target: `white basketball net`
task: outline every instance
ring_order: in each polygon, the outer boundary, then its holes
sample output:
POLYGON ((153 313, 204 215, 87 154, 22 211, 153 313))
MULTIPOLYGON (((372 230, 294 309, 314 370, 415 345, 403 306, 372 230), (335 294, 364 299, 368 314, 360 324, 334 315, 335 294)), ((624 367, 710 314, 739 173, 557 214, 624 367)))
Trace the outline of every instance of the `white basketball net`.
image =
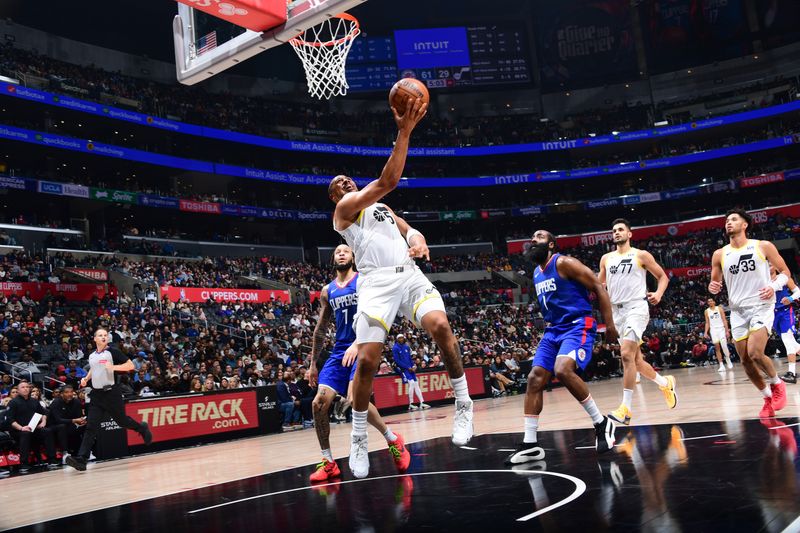
POLYGON ((360 33, 358 21, 353 17, 347 14, 339 14, 316 26, 308 29, 289 41, 303 64, 308 84, 308 91, 311 96, 321 99, 328 99, 334 96, 346 95, 348 87, 345 73, 345 65, 347 56, 354 40, 360 33))

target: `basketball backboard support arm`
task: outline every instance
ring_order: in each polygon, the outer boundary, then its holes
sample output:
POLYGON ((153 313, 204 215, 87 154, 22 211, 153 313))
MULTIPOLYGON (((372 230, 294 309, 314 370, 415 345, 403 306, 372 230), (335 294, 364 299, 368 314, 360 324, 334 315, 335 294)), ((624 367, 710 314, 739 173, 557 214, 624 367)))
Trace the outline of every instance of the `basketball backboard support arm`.
POLYGON ((305 30, 318 24, 335 15, 349 10, 368 0, 305 0, 292 3, 288 8, 287 21, 280 26, 261 32, 247 30, 242 34, 199 56, 196 52, 195 45, 198 37, 195 33, 194 9, 178 2, 178 13, 173 20, 173 31, 177 78, 179 82, 188 85, 194 85, 262 52, 285 43, 305 30))

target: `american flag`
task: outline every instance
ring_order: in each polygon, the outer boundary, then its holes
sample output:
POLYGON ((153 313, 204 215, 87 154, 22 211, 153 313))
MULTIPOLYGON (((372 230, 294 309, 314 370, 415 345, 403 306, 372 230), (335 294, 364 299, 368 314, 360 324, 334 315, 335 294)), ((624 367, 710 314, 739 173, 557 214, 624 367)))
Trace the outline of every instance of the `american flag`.
POLYGON ((213 49, 217 47, 217 42, 216 31, 212 31, 199 39, 197 43, 197 54, 200 55, 213 49))

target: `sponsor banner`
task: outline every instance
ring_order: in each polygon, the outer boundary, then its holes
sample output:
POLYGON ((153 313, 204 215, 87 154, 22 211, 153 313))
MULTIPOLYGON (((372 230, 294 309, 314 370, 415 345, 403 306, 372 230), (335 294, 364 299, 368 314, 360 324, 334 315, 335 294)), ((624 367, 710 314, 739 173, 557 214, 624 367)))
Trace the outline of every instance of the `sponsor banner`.
POLYGON ((650 202, 660 201, 662 197, 661 193, 648 193, 644 194, 625 196, 621 198, 623 205, 631 205, 650 202))
POLYGON ((85 186, 80 185, 68 184, 63 184, 63 195, 84 198, 89 198, 90 188, 85 186))
POLYGON ((230 301, 235 302, 266 303, 272 301, 279 301, 285 303, 291 303, 289 291, 281 290, 232 289, 224 288, 208 288, 186 287, 161 286, 162 297, 167 296, 171 301, 175 302, 182 300, 192 303, 203 303, 210 299, 220 302, 230 301))
POLYGON ((548 211, 547 206, 529 206, 527 207, 519 208, 515 208, 512 210, 513 216, 532 216, 545 214, 548 211))
MULTIPOLYGON (((673 236, 685 235, 697 231, 712 229, 718 229, 722 235, 725 216, 720 215, 679 222, 662 224, 632 228, 634 241, 648 239, 652 237, 668 235, 673 236)), ((557 237, 559 247, 563 249, 581 246, 592 246, 600 243, 612 241, 611 232, 607 231, 557 237)), ((755 224, 762 224, 767 222, 768 218, 780 214, 787 217, 800 217, 800 203, 747 211, 753 218, 755 224)), ((507 250, 509 254, 522 253, 525 243, 529 242, 529 239, 515 239, 507 241, 507 250)))
POLYGON ((226 215, 237 216, 241 216, 241 211, 240 206, 230 204, 226 204, 222 203, 224 204, 220 204, 220 213, 226 215))
POLYGON ((177 198, 146 194, 139 194, 138 197, 139 205, 150 207, 163 208, 179 209, 179 199, 177 198))
POLYGON ((50 194, 63 195, 63 184, 59 183, 51 182, 40 180, 38 183, 38 192, 43 193, 50 194))
POLYGON ((502 217, 507 217, 511 216, 511 209, 488 209, 480 211, 480 216, 482 219, 486 219, 502 217))
POLYGON ((91 199, 130 204, 138 204, 138 193, 113 189, 91 188, 90 195, 91 199))
MULTIPOLYGON (((197 395, 174 398, 165 398, 127 403, 125 409, 128 416, 147 423, 153 435, 153 443, 259 428, 258 401, 255 388, 243 391, 221 394, 197 395)), ((144 442, 140 435, 132 430, 127 430, 127 441, 129 446, 140 445, 144 442)))
POLYGON ((220 203, 210 202, 196 201, 181 199, 179 201, 179 209, 182 211, 210 214, 221 214, 220 203))
POLYGON ((440 220, 445 221, 477 220, 477 211, 471 211, 463 210, 461 211, 446 211, 440 212, 440 220))
POLYGON ((622 205, 621 199, 617 198, 611 198, 607 199, 593 201, 589 201, 584 204, 585 208, 589 210, 598 209, 602 209, 610 207, 616 207, 622 205))
POLYGON ((64 270, 98 281, 108 281, 109 278, 107 270, 100 269, 80 268, 65 268, 64 270))
POLYGON ((785 181, 784 172, 775 172, 773 173, 764 174, 757 176, 741 178, 738 185, 742 188, 747 188, 785 181))
POLYGON ((297 211, 293 210, 278 209, 264 208, 259 208, 257 216, 261 218, 273 219, 282 220, 296 220, 298 217, 297 211))
MULTIPOLYGON (((373 381, 374 403, 378 409, 408 406, 407 384, 403 384, 402 379, 397 375, 377 375, 373 381)), ((451 399, 455 397, 448 374, 444 369, 435 371, 425 371, 417 373, 418 384, 427 402, 451 399)), ((471 397, 485 395, 484 367, 466 367, 464 369, 471 397)))
MULTIPOLYGON (((62 96, 12 84, 6 84, 0 95, 28 100, 49 105, 64 107, 113 119, 163 129, 174 132, 199 136, 225 141, 290 151, 352 155, 370 157, 389 157, 392 148, 281 140, 190 124, 164 119, 109 106, 100 106, 95 103, 71 97, 62 96)), ((800 110, 800 100, 788 103, 695 122, 646 130, 623 132, 617 135, 604 135, 574 140, 559 141, 562 145, 549 142, 537 142, 492 146, 470 147, 421 147, 409 149, 409 157, 470 157, 486 155, 497 155, 589 147, 642 139, 663 137, 775 116, 800 110)))
MULTIPOLYGON (((553 181, 594 177, 679 166, 787 146, 794 142, 792 135, 766 140, 666 158, 654 159, 608 166, 561 171, 557 170, 510 176, 463 177, 443 178, 407 178, 400 181, 400 188, 480 187, 544 181, 553 181)), ((332 176, 322 176, 284 173, 276 171, 212 163, 90 142, 68 137, 40 133, 7 126, 0 126, 0 138, 17 140, 77 151, 90 152, 112 157, 185 170, 295 184, 320 185, 327 186, 332 176)), ((353 178, 360 187, 372 181, 368 178, 353 178)))
POLYGON ((403 212, 402 216, 406 221, 413 222, 435 221, 439 221, 439 212, 403 212))
MULTIPOLYGON (((20 190, 28 190, 28 180, 24 178, 20 178, 9 176, 0 176, 0 188, 20 190)), ((30 179, 35 184, 36 182, 30 179)))
POLYGON ((74 301, 89 301, 94 297, 103 298, 107 293, 107 288, 105 284, 60 283, 56 284, 52 283, 16 282, 4 282, 0 284, 0 293, 6 296, 14 295, 18 296, 22 296, 29 292, 32 299, 39 300, 43 298, 47 295, 63 295, 67 300, 74 301))
POLYGON ((663 192, 662 197, 666 200, 674 200, 698 195, 703 192, 703 187, 699 186, 689 187, 672 191, 663 192))
POLYGON ((694 267, 678 268, 666 269, 667 274, 671 277, 697 278, 710 276, 711 268, 710 266, 698 266, 694 267))

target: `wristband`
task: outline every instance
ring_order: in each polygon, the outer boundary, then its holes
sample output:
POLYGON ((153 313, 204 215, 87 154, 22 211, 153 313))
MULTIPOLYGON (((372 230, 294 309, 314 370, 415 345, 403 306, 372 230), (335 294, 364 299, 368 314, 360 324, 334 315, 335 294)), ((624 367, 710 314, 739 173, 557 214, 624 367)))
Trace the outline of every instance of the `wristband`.
POLYGON ((412 237, 416 236, 417 235, 424 237, 419 231, 411 227, 409 227, 409 228, 406 235, 406 241, 409 247, 412 246, 411 241, 412 237))
POLYGON ((779 291, 788 283, 788 278, 785 274, 781 273, 768 285, 775 291, 779 291))

